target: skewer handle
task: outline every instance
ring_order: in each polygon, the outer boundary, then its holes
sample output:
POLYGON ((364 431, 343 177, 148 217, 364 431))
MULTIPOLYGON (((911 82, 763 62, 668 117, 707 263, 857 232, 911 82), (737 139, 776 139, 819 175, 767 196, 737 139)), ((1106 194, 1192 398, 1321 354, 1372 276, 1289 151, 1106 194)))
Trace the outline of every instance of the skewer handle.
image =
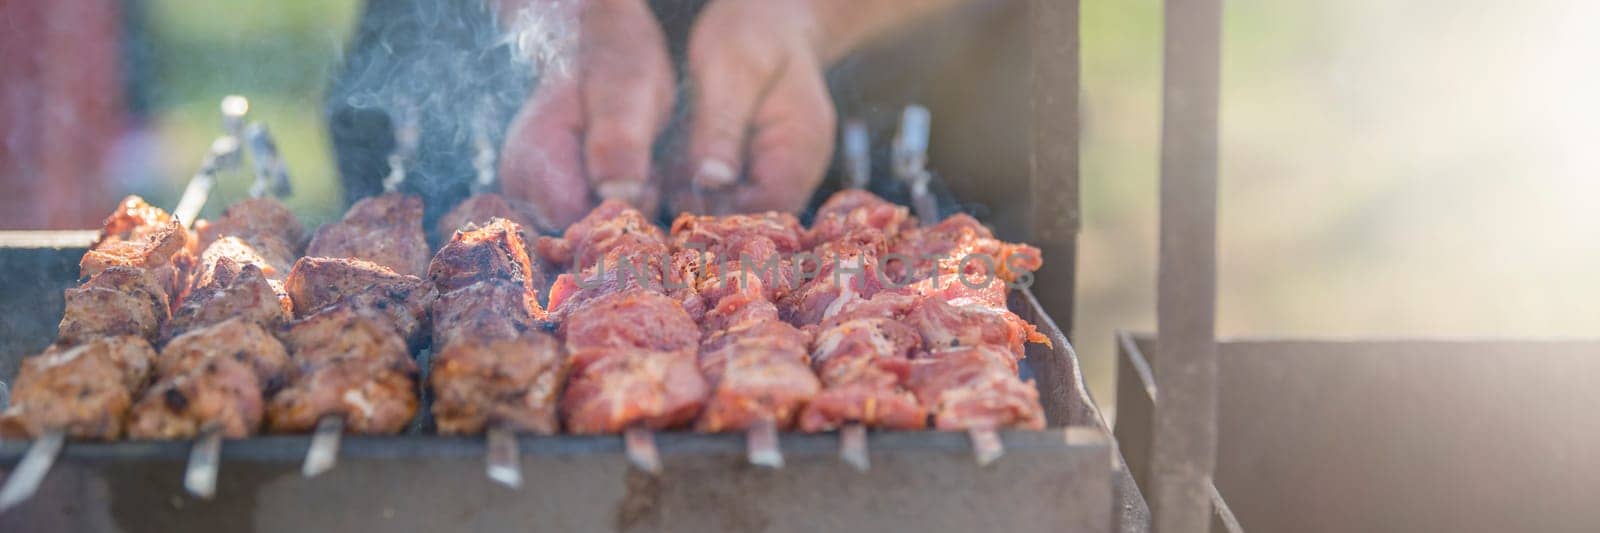
POLYGON ((255 174, 255 181, 250 191, 252 197, 259 198, 271 195, 281 198, 290 195, 292 191, 287 170, 280 156, 274 139, 265 124, 258 122, 252 122, 247 129, 245 135, 252 157, 252 161, 255 174))
POLYGON ((508 428, 496 426, 489 429, 487 433, 486 475, 492 480, 513 489, 519 489, 522 484, 522 476, 519 461, 519 452, 515 432, 508 428))
POLYGON ((777 469, 784 468, 784 459, 779 446, 779 440, 776 425, 770 421, 763 421, 747 430, 747 454, 749 462, 753 465, 777 469))
POLYGON ((1004 455, 1005 451, 997 431, 993 429, 969 429, 968 434, 973 446, 975 460, 979 466, 986 466, 993 463, 1004 455))
POLYGON ((870 139, 866 124, 861 119, 851 119, 846 123, 843 135, 843 154, 845 159, 846 181, 845 188, 863 189, 867 187, 870 181, 871 169, 870 139))
POLYGON ((303 466, 302 473, 304 477, 309 478, 319 475, 333 468, 336 464, 339 446, 344 423, 342 418, 334 416, 322 418, 315 429, 303 466))
POLYGON ((211 499, 215 494, 218 475, 220 451, 222 440, 222 432, 216 428, 211 428, 202 432, 192 447, 185 473, 184 482, 185 490, 202 499, 211 499))
POLYGON ((662 466, 652 431, 642 428, 632 428, 624 431, 624 442, 627 456, 629 460, 636 468, 649 473, 659 475, 662 471, 662 466))
POLYGON ((65 435, 63 431, 55 430, 46 433, 35 439, 17 466, 0 489, 0 514, 31 498, 37 492, 56 459, 64 443, 65 435))
POLYGON ((840 432, 840 458, 858 470, 864 472, 870 469, 870 462, 865 427, 859 424, 851 424, 843 427, 840 432))

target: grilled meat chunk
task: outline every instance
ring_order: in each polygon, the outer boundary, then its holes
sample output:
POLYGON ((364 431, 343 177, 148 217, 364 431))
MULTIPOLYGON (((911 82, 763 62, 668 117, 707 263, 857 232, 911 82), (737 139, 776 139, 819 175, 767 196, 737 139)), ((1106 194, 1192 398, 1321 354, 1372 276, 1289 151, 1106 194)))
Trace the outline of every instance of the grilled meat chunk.
POLYGON ((616 433, 635 426, 653 429, 664 429, 679 426, 693 420, 704 404, 708 387, 696 367, 693 350, 653 351, 607 347, 579 349, 569 355, 570 371, 561 403, 562 414, 568 431, 579 434, 616 433))
POLYGON ((820 382, 806 365, 804 352, 786 347, 763 344, 758 338, 725 345, 716 352, 701 355, 701 369, 711 383, 711 390, 704 410, 697 419, 696 430, 714 432, 748 429, 761 422, 771 422, 781 429, 789 428, 800 411, 820 391, 820 382), (707 360, 718 361, 719 368, 706 369, 707 360))
POLYGON ((193 289, 176 310, 167 325, 165 336, 171 338, 194 329, 237 318, 252 322, 266 328, 276 328, 285 323, 292 314, 292 304, 281 283, 267 278, 256 264, 240 264, 222 257, 204 277, 208 282, 193 289))
POLYGON ((225 260, 240 265, 255 265, 267 279, 282 281, 289 273, 296 256, 287 243, 274 236, 239 237, 235 236, 223 236, 214 240, 202 252, 200 260, 200 270, 194 282, 194 288, 202 288, 213 283, 212 274, 219 263, 225 260))
POLYGON ((150 206, 138 197, 129 196, 106 221, 98 239, 80 261, 80 277, 90 278, 111 267, 131 267, 150 271, 160 283, 167 295, 174 298, 180 296, 188 283, 188 278, 194 263, 194 240, 186 229, 162 210, 150 206))
POLYGON ((785 319, 798 326, 820 323, 854 301, 868 298, 884 288, 886 278, 881 274, 879 260, 886 246, 883 235, 873 230, 861 230, 849 234, 846 238, 821 244, 814 252, 817 258, 815 265, 801 265, 801 269, 816 274, 777 302, 785 319))
POLYGON ((297 321, 284 332, 281 338, 299 373, 304 374, 332 363, 347 360, 361 361, 375 368, 389 368, 406 375, 416 375, 418 369, 408 350, 404 341, 382 315, 372 313, 368 310, 341 306, 330 308, 297 321))
POLYGON ((605 200, 582 219, 569 226, 561 238, 539 237, 534 248, 541 259, 558 270, 568 270, 581 271, 594 265, 617 249, 635 249, 640 246, 665 254, 665 237, 662 231, 640 212, 623 202, 615 200, 605 200))
POLYGON ((790 254, 804 250, 804 231, 796 217, 791 214, 768 211, 764 213, 726 216, 698 216, 686 213, 678 216, 672 223, 670 231, 673 246, 678 249, 698 250, 726 261, 739 259, 741 253, 751 252, 747 248, 750 244, 762 240, 772 243, 778 252, 790 254))
POLYGON ((415 276, 400 274, 379 264, 357 259, 313 257, 305 257, 296 262, 284 286, 294 304, 295 316, 303 317, 335 305, 358 308, 386 317, 389 324, 404 337, 414 342, 418 341, 427 331, 429 309, 438 296, 433 284, 415 276))
POLYGON ((286 332, 284 339, 298 367, 300 376, 269 401, 266 412, 269 430, 276 432, 305 432, 313 428, 324 416, 342 416, 347 433, 390 434, 401 431, 414 415, 418 407, 416 384, 417 367, 407 351, 404 339, 380 317, 358 309, 340 306, 303 318, 286 332))
POLYGON ((64 291, 65 312, 59 327, 58 343, 73 345, 97 338, 109 336, 134 335, 154 341, 170 314, 168 294, 156 273, 145 269, 118 266, 106 268, 81 286, 64 291))
POLYGON ((1037 331, 1033 326, 1008 310, 979 305, 971 305, 958 307, 938 299, 923 299, 917 308, 909 313, 905 319, 905 323, 918 331, 927 350, 932 351, 982 345, 992 346, 1004 349, 1017 361, 1024 356, 1024 344, 1030 341, 1049 345, 1049 339, 1037 331))
POLYGON ((283 344, 274 336, 255 322, 242 318, 233 318, 207 327, 196 329, 172 339, 161 351, 156 361, 156 373, 161 376, 176 376, 192 373, 213 358, 227 358, 250 367, 258 389, 270 395, 294 378, 297 369, 283 344))
POLYGON ((467 341, 487 342, 513 340, 537 328, 533 310, 522 285, 502 280, 487 280, 442 294, 433 305, 433 346, 439 350, 467 341))
POLYGON ((227 438, 243 438, 254 434, 260 426, 263 414, 263 401, 257 373, 248 362, 242 362, 226 355, 206 357, 198 366, 167 376, 148 389, 133 407, 129 417, 128 436, 137 439, 188 439, 196 437, 204 428, 215 425, 227 438))
POLYGON ((855 231, 868 230, 881 233, 890 238, 916 226, 917 221, 906 207, 894 204, 863 190, 847 189, 834 194, 818 208, 806 240, 809 247, 815 247, 824 243, 836 241, 855 231))
POLYGON ((268 429, 280 433, 303 433, 312 430, 322 417, 337 416, 343 419, 346 432, 358 434, 395 434, 404 429, 419 408, 415 381, 411 376, 387 367, 374 368, 365 361, 353 359, 343 359, 330 362, 314 371, 305 374, 296 382, 272 398, 267 407, 268 429))
POLYGON ((1025 244, 1009 243, 996 239, 990 231, 970 215, 956 214, 935 225, 907 230, 891 245, 890 251, 903 257, 913 259, 912 263, 889 265, 890 274, 897 280, 916 281, 938 274, 949 278, 948 283, 959 283, 956 274, 974 284, 990 279, 1013 282, 1042 268, 1041 250, 1025 244))
POLYGON ((643 290, 633 290, 606 295, 597 299, 570 315, 559 327, 569 351, 575 353, 586 348, 612 348, 624 350, 645 350, 667 352, 686 350, 692 355, 699 342, 700 333, 698 328, 677 302, 663 295, 643 290))
POLYGON ((419 197, 396 193, 387 193, 382 195, 359 200, 347 212, 341 221, 323 225, 315 233, 306 249, 306 256, 336 258, 356 258, 382 265, 402 274, 416 276, 425 276, 431 253, 422 228, 423 204, 419 197))
POLYGON ((935 427, 942 430, 1016 428, 1042 429, 1046 424, 1037 389, 1031 383, 1020 380, 1016 374, 1016 362, 1006 348, 991 346, 972 346, 923 354, 913 363, 909 384, 920 402, 932 411, 935 427))
POLYGON ((230 205, 217 220, 196 222, 196 229, 201 249, 209 248, 218 238, 230 236, 251 240, 261 237, 268 237, 284 244, 288 253, 285 257, 291 261, 305 241, 305 229, 287 206, 277 199, 265 197, 242 200, 230 205))
POLYGON ((121 436, 134 393, 146 382, 155 353, 146 340, 136 336, 95 338, 73 348, 53 346, 42 353, 24 360, 12 390, 10 405, 0 416, 0 436, 31 439, 55 428, 74 438, 102 440, 113 440, 121 436))
POLYGON ((496 279, 520 283, 531 297, 536 298, 536 292, 543 283, 544 274, 529 260, 519 226, 510 220, 495 218, 481 226, 473 225, 464 226, 453 234, 449 242, 442 247, 430 263, 428 274, 440 292, 448 292, 483 280, 496 279))
POLYGON ((457 230, 465 227, 469 224, 483 225, 496 218, 506 219, 515 223, 524 231, 523 239, 531 244, 530 238, 536 236, 535 229, 549 226, 543 223, 529 204, 494 193, 480 193, 467 198, 439 218, 436 224, 436 234, 442 237, 450 236, 457 230))
POLYGON ((511 339, 468 339, 450 344, 435 356, 429 382, 434 394, 432 410, 440 432, 444 434, 477 434, 491 425, 544 434, 553 434, 559 431, 557 396, 566 377, 566 357, 559 341, 541 332, 529 332, 511 339))

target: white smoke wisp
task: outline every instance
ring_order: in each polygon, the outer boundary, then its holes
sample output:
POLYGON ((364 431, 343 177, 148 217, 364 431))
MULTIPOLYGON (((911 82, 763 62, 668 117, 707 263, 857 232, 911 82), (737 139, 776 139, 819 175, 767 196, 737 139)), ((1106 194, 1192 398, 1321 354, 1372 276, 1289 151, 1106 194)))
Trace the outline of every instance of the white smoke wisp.
POLYGON ((578 17, 580 0, 547 0, 527 2, 508 15, 502 12, 502 16, 507 18, 500 26, 506 29, 503 42, 512 50, 513 60, 527 65, 537 77, 557 77, 569 75, 574 67, 580 29, 578 17))

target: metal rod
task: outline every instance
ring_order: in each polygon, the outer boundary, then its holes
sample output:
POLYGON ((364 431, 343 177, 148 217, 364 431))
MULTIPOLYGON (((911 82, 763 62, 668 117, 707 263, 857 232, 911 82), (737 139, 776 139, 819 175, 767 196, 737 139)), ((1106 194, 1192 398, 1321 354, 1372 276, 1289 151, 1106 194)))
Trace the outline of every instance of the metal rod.
POLYGON ((37 492, 64 444, 65 434, 63 430, 51 430, 35 439, 24 456, 0 489, 0 514, 5 512, 30 498, 37 492))
POLYGON ((1166 0, 1165 18, 1160 186, 1156 357, 1152 360, 1157 393, 1152 426, 1149 467, 1151 508, 1155 531, 1200 531, 1209 527, 1212 516, 1209 488, 1216 462, 1218 393, 1217 386, 1218 361, 1215 337, 1218 174, 1218 124, 1223 0, 1166 0))
POLYGON ((255 180, 249 194, 256 199, 270 195, 282 198, 291 194, 292 188, 286 168, 279 153, 274 139, 265 124, 260 122, 252 122, 245 131, 246 145, 250 152, 255 175, 255 180))
POLYGON ((864 472, 870 469, 870 462, 865 427, 860 424, 849 424, 842 428, 840 434, 840 456, 842 460, 859 470, 864 472))
POLYGON ((644 428, 629 428, 624 433, 624 439, 626 454, 630 462, 638 469, 653 474, 660 474, 662 470, 662 464, 655 444, 653 432, 644 428))
POLYGON ((895 138, 893 154, 897 177, 909 186, 911 193, 913 208, 922 224, 927 225, 936 223, 939 217, 937 201, 930 192, 928 186, 932 176, 926 169, 931 123, 931 114, 925 107, 912 105, 904 110, 899 130, 895 138))
POLYGON ((762 421, 747 430, 747 454, 749 462, 753 465, 777 469, 784 468, 784 459, 780 448, 776 424, 771 421, 762 421))
POLYGON ((1003 444, 996 430, 975 428, 967 430, 973 446, 975 460, 979 466, 986 466, 993 463, 1004 455, 1005 451, 1003 444))
POLYGON ((308 478, 317 476, 333 468, 336 464, 344 422, 342 418, 337 416, 329 416, 323 418, 319 421, 311 440, 302 470, 303 476, 308 478))
POLYGON ((860 119, 851 119, 846 122, 843 137, 843 154, 845 162, 845 181, 843 187, 857 189, 866 189, 870 183, 871 171, 870 136, 865 122, 860 119))
POLYGON ((192 446, 184 477, 184 486, 189 493, 204 499, 211 499, 215 494, 218 476, 220 452, 223 438, 221 427, 212 426, 203 430, 192 446))
POLYGON ((492 480, 513 489, 519 489, 523 483, 519 461, 519 451, 515 433, 512 429, 501 426, 496 426, 488 429, 487 436, 486 475, 492 480))
POLYGON ((249 108, 248 100, 238 95, 229 95, 222 100, 221 107, 223 133, 212 142, 199 167, 188 183, 173 213, 183 227, 190 228, 197 219, 216 183, 218 173, 237 167, 240 161, 240 137, 243 126, 243 120, 249 108))

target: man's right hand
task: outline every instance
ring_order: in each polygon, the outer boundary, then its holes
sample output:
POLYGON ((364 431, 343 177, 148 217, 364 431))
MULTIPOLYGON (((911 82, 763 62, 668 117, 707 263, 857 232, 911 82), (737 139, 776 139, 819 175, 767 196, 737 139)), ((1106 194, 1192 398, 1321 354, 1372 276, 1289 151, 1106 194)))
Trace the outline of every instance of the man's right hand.
POLYGON ((653 212, 659 200, 659 182, 652 172, 652 144, 671 116, 674 93, 674 76, 661 28, 644 0, 589 0, 582 3, 578 17, 580 31, 576 63, 567 73, 548 73, 510 125, 501 155, 500 172, 502 190, 506 195, 532 203, 549 230, 560 229, 582 217, 598 199, 616 198, 653 212))

